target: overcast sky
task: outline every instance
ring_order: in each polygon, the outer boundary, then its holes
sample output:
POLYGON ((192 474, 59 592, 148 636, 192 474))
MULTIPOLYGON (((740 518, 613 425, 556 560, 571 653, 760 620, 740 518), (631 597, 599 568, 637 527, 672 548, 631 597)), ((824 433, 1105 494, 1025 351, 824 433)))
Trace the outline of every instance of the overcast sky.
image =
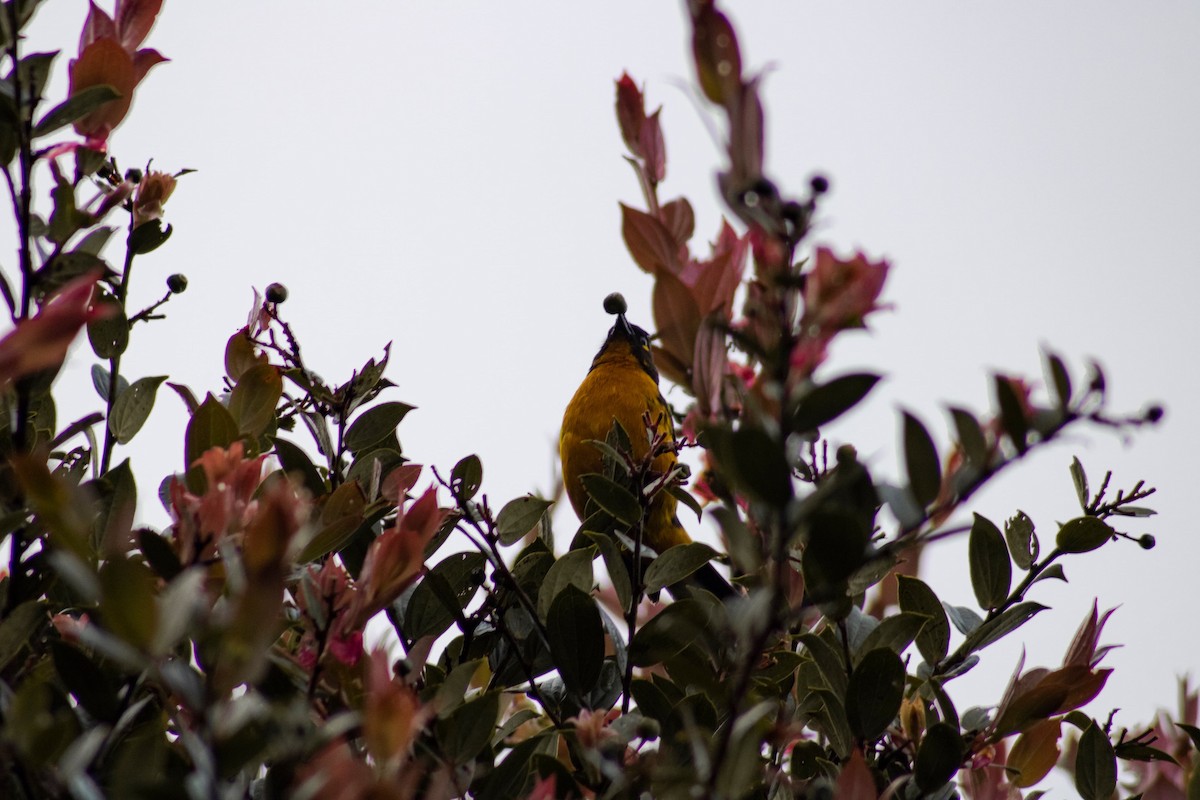
MULTIPOLYGON (((292 292, 285 310, 314 369, 337 383, 392 340, 391 397, 420 406, 400 427, 407 456, 446 469, 467 452, 480 454, 493 501, 551 487, 560 414, 610 324, 599 303, 609 291, 624 291, 634 320, 649 327, 649 278, 635 268, 620 240, 618 201, 641 202, 612 114, 614 81, 624 69, 646 86, 651 109, 661 103, 669 163, 663 196, 688 195, 697 211, 697 245, 716 236, 722 209, 712 186, 721 151, 683 84, 691 78, 682 2, 316 2, 312 0, 169 0, 147 43, 173 60, 153 70, 110 144, 122 166, 193 167, 166 208, 176 232, 166 247, 137 261, 132 306, 159 298, 166 275, 183 271, 191 285, 153 330, 139 327, 123 364, 130 379, 165 372, 199 392, 219 389, 224 339, 245 322, 253 288, 282 280, 292 292)), ((919 412, 945 445, 946 401, 985 408, 992 369, 1040 378, 1040 347, 1052 347, 1077 368, 1096 355, 1107 368, 1115 409, 1136 411, 1152 399, 1166 404, 1167 422, 1126 444, 1105 431, 1081 429, 996 482, 971 507, 998 522, 1023 508, 1049 542, 1058 522, 1079 514, 1066 466, 1077 453, 1097 483, 1109 466, 1119 487, 1143 478, 1160 488, 1157 517, 1127 529, 1159 538, 1151 553, 1122 542, 1065 563, 1070 586, 1041 584, 1031 597, 1052 607, 960 681, 959 704, 994 702, 1024 644, 1029 665, 1056 665, 1093 598, 1120 607, 1104 638, 1127 645, 1106 660, 1117 669, 1093 714, 1119 706, 1118 724, 1132 725, 1175 698, 1175 674, 1200 666, 1195 617, 1200 548, 1193 507, 1200 428, 1196 407, 1200 236, 1200 6, 1192 2, 756 2, 728 3, 748 66, 767 71, 768 170, 798 193, 816 171, 833 183, 815 241, 891 260, 885 298, 895 309, 874 319, 871 333, 847 335, 820 376, 871 367, 889 376, 869 402, 828 433, 853 443, 880 477, 898 475, 898 407, 919 412)), ((185 414, 165 389, 133 455, 149 521, 164 522, 150 495, 162 475, 181 467, 185 414)), ((32 48, 74 50, 86 9, 84 0, 48 0, 34 22, 32 48)), ((946 601, 973 605, 962 540, 936 547, 924 575, 946 601)), ((62 380, 65 420, 95 407, 84 344, 62 380)), ((65 88, 66 54, 51 87, 65 88)), ((575 521, 559 516, 563 547, 575 521)))

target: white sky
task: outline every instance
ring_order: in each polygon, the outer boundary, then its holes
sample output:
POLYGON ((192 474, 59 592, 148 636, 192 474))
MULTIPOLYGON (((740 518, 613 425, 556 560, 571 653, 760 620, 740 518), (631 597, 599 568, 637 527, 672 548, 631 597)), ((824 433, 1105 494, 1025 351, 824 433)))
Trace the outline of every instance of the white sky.
MULTIPOLYGON (((147 43, 173 60, 153 70, 110 144, 122 166, 193 167, 168 205, 172 241, 135 265, 133 308, 159 298, 166 274, 185 272, 191 289, 168 306, 169 321, 137 332, 124 362, 130 379, 165 371, 200 392, 218 389, 224 339, 244 323, 252 289, 279 279, 292 290, 285 308, 315 369, 336 383, 393 339, 390 397, 420 406, 400 427, 407 456, 447 469, 470 451, 483 457, 486 490, 496 502, 550 486, 560 414, 610 323, 599 303, 613 289, 626 293, 634 319, 649 327, 649 280, 630 261, 620 239, 618 201, 641 202, 612 115, 613 81, 625 69, 647 86, 650 108, 662 103, 669 171, 662 197, 686 194, 697 209, 697 243, 716 236, 721 209, 711 181, 721 155, 680 82, 691 79, 682 3, 384 2, 331 3, 308 0, 169 0, 147 43)), ((1117 467, 1116 487, 1143 478, 1160 488, 1158 517, 1127 529, 1158 536, 1154 552, 1124 542, 1066 562, 1070 586, 1040 584, 1031 598, 1054 607, 1022 629, 1029 665, 1057 665, 1075 627, 1098 595, 1102 607, 1120 604, 1104 640, 1126 644, 1106 661, 1117 669, 1093 714, 1119 705, 1118 724, 1135 724, 1159 705, 1174 706, 1176 674, 1200 666, 1194 617, 1200 548, 1191 509, 1200 426, 1195 408, 1200 187, 1200 5, 1188 2, 760 2, 729 2, 748 66, 767 68, 768 170, 797 192, 817 170, 832 180, 817 239, 846 254, 859 247, 894 264, 884 296, 896 309, 836 346, 825 377, 868 365, 890 376, 868 404, 830 432, 839 441, 852 441, 881 478, 898 474, 898 407, 915 409, 945 443, 944 400, 985 407, 991 369, 1041 377, 1039 347, 1054 347, 1082 375, 1083 358, 1099 355, 1108 371, 1114 410, 1137 411, 1147 399, 1165 402, 1168 420, 1126 446, 1105 431, 1081 431, 998 481, 972 507, 999 523, 1020 507, 1033 517, 1048 544, 1058 522, 1078 514, 1066 465, 1078 453, 1097 485, 1106 467, 1117 467)), ((151 496, 161 476, 182 466, 182 404, 165 388, 133 454, 150 520, 160 522, 151 496)), ((986 651, 983 665, 957 683, 959 706, 995 701, 1023 643, 1014 639, 986 651)), ((83 0, 49 0, 36 17, 31 47, 73 51, 87 7, 83 0)), ((972 605, 963 540, 937 547, 924 577, 949 602, 972 605)), ((64 422, 94 407, 85 344, 62 381, 64 422)), ((52 86, 65 91, 66 54, 52 86)), ((575 521, 559 517, 563 546, 575 521)))

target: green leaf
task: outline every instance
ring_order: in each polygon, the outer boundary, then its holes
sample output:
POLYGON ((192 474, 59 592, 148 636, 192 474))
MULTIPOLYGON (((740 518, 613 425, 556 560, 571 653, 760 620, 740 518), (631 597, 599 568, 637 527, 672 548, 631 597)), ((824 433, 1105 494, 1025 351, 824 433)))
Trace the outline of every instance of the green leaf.
POLYGON ((456 764, 466 764, 475 758, 489 743, 495 730, 500 710, 500 692, 489 692, 464 704, 452 713, 448 719, 440 720, 437 725, 437 737, 446 756, 456 764))
POLYGON ((704 431, 722 474, 739 491, 749 497, 775 507, 782 507, 792 498, 791 469, 781 443, 760 428, 742 428, 732 431, 719 427, 711 427, 704 431))
POLYGON ((439 719, 447 719, 455 710, 463 705, 471 682, 477 672, 483 659, 475 659, 457 665, 447 673, 445 678, 438 687, 433 703, 439 719))
POLYGON ((337 550, 348 541, 362 523, 366 502, 365 495, 356 481, 348 481, 340 486, 329 495, 321 509, 318 530, 304 546, 297 558, 297 563, 308 563, 326 554, 337 550))
POLYGON ((97 226, 84 236, 71 252, 99 258, 100 253, 111 238, 116 229, 111 226, 97 226))
POLYGON ((149 528, 143 528, 138 533, 138 542, 139 548, 149 565, 157 575, 165 580, 170 581, 182 571, 182 565, 170 543, 167 539, 149 528))
POLYGON ((589 531, 585 531, 584 536, 596 546, 604 559, 605 567, 608 573, 621 608, 628 609, 630 605, 632 596, 631 580, 628 569, 614 538, 606 534, 589 531))
POLYGON ((233 334, 227 341, 224 356, 224 364, 227 376, 232 382, 236 383, 246 371, 257 365, 268 363, 266 357, 258 354, 254 342, 249 335, 247 328, 243 327, 233 334))
POLYGON ((275 454, 278 459, 285 474, 291 475, 295 473, 299 473, 302 483, 311 496, 320 497, 328 491, 324 481, 308 456, 299 446, 288 440, 277 437, 271 437, 275 454))
POLYGON ((148 649, 153 639, 157 625, 157 607, 154 601, 155 586, 158 579, 142 562, 117 557, 106 562, 100 572, 102 599, 100 610, 104 627, 133 647, 144 651, 148 649))
POLYGON ((485 568, 486 556, 476 551, 449 555, 431 568, 409 597, 403 612, 405 635, 412 641, 428 636, 437 636, 444 632, 454 621, 462 616, 462 609, 472 600, 480 585, 472 579, 472 573, 485 568))
POLYGON ((842 701, 830 691, 820 690, 815 693, 820 700, 821 704, 820 708, 813 712, 814 721, 829 740, 830 745, 839 758, 847 758, 853 746, 853 737, 842 701))
POLYGON ((954 627, 967 636, 973 633, 983 624, 983 620, 977 613, 966 607, 956 606, 943 602, 942 605, 954 627))
POLYGON ((989 459, 986 438, 982 428, 975 416, 965 409, 957 408, 950 409, 957 433, 958 440, 962 447, 968 463, 978 469, 986 467, 989 459))
POLYGON ((931 792, 945 785, 957 773, 963 757, 963 745, 961 736, 955 728, 945 723, 936 723, 929 728, 920 745, 914 767, 914 776, 917 786, 926 792, 931 792))
POLYGON ((54 667, 66 688, 89 714, 99 721, 111 724, 115 723, 120 715, 120 706, 115 687, 104 671, 78 648, 60 641, 51 641, 50 646, 54 667))
POLYGON ((986 611, 1000 607, 1007 599, 1011 583, 1012 567, 1004 538, 997 526, 985 517, 975 513, 968 544, 971 583, 979 606, 986 611))
POLYGON ((99 535, 98 540, 100 546, 96 549, 107 558, 123 556, 131 547, 131 533, 137 505, 137 490, 129 459, 125 459, 96 482, 95 486, 101 490, 102 506, 97 522, 99 535))
MULTIPOLYGON (((691 494, 679 486, 667 486, 667 492, 676 499, 678 503, 686 507, 695 513, 698 522, 702 517, 703 509, 698 500, 691 494)), ((1128 511, 1131 507, 1126 506, 1124 510, 1128 511)))
POLYGON ((1061 358, 1054 353, 1048 352, 1045 355, 1045 366, 1050 378, 1049 383, 1053 387, 1058 409, 1064 413, 1069 409, 1072 390, 1070 377, 1065 365, 1061 358))
POLYGON ((1033 580, 1031 584, 1050 579, 1056 579, 1064 582, 1068 582, 1063 569, 1062 564, 1055 563, 1050 565, 1040 572, 1033 580))
POLYGON ((1085 553, 1099 548, 1115 537, 1115 533, 1109 525, 1097 517, 1083 516, 1072 519, 1062 525, 1057 535, 1056 546, 1065 553, 1085 553))
POLYGON ((161 219, 150 219, 136 226, 128 237, 128 246, 130 251, 138 255, 147 254, 157 249, 169 239, 173 231, 173 227, 169 224, 164 228, 161 219))
POLYGON ((856 736, 865 741, 874 741, 888 728, 899 712, 904 690, 905 670, 899 656, 889 648, 877 648, 868 652, 850 676, 846 696, 845 710, 850 727, 856 736))
POLYGON ((716 551, 705 543, 691 542, 673 546, 664 551, 653 562, 644 576, 645 591, 652 593, 680 582, 708 562, 716 555, 716 551))
POLYGON ((1125 742, 1115 747, 1117 757, 1123 760, 1147 762, 1164 761, 1179 766, 1178 762, 1169 754, 1160 749, 1146 745, 1125 742))
POLYGON ((793 414, 793 426, 798 431, 812 431, 832 421, 859 403, 873 388, 880 379, 879 375, 867 373, 856 373, 838 377, 827 383, 815 386, 797 401, 793 414))
POLYGON ((1117 778, 1116 757, 1115 752, 1107 734, 1093 721, 1083 733, 1079 740, 1075 766, 1075 786, 1083 800, 1108 800, 1115 790, 1117 778))
POLYGON ((555 597, 548 614, 546 627, 550 650, 563 681, 570 690, 578 695, 586 695, 599 680, 604 658, 604 637, 600 612, 591 596, 572 585, 565 588, 555 597))
POLYGON ((120 97, 120 93, 111 85, 101 84, 87 87, 73 93, 68 99, 51 109, 34 127, 32 136, 37 137, 46 135, 75 122, 102 105, 120 97))
POLYGON ((158 610, 158 623, 151 646, 151 654, 162 656, 176 649, 198 619, 203 619, 210 608, 204 588, 208 579, 208 570, 202 566, 192 566, 173 578, 156 598, 158 610))
POLYGON ((848 678, 847 666, 842 656, 830 643, 820 636, 811 632, 800 635, 799 639, 813 659, 825 683, 833 694, 840 698, 845 696, 847 690, 848 678))
POLYGON ((442 574, 432 572, 425 576, 413 591, 404 608, 404 634, 411 643, 428 636, 437 637, 446 631, 462 614, 461 606, 457 604, 453 588, 442 574))
POLYGON ((276 407, 282 394, 283 387, 278 368, 269 364, 256 364, 248 369, 240 376, 231 393, 229 403, 229 412, 238 425, 240 433, 253 437, 257 437, 266 431, 275 418, 276 407))
POLYGON ((1012 442, 1018 453, 1024 453, 1028 448, 1027 440, 1029 429, 1029 422, 1026 417, 1022 401, 1009 379, 997 374, 994 378, 994 386, 1000 413, 1000 419, 1005 432, 1012 442))
POLYGON ((929 586, 919 579, 897 574, 899 603, 902 611, 907 611, 927 616, 929 620, 917 635, 915 641, 925 661, 931 666, 945 658, 948 648, 950 632, 947 617, 940 600, 929 586))
POLYGON ((119 443, 127 444, 144 425, 155 403, 157 390, 167 377, 166 375, 141 378, 130 385, 128 389, 118 394, 108 421, 109 428, 119 443))
POLYGON ((381 441, 396 431, 398 425, 414 406, 405 403, 392 401, 379 404, 361 413, 347 431, 344 438, 344 444, 352 452, 357 453, 381 441))
POLYGON ((866 654, 878 648, 887 648, 897 654, 903 653, 914 640, 929 618, 920 614, 903 611, 884 618, 865 638, 855 653, 855 662, 859 663, 866 654))
POLYGON ((1189 737, 1195 749, 1200 750, 1200 727, 1188 724, 1176 722, 1174 724, 1185 732, 1189 737))
POLYGON ((997 641, 1023 625, 1047 607, 1035 602, 1024 602, 1011 607, 1001 614, 984 622, 964 643, 965 653, 976 652, 997 641))
POLYGON ((556 559, 547 572, 538 592, 537 603, 539 616, 544 620, 548 620, 548 615, 553 603, 559 594, 568 587, 572 586, 586 594, 590 593, 594 581, 592 563, 598 552, 593 548, 586 548, 573 550, 556 559))
POLYGON ((832 599, 838 594, 845 595, 845 580, 864 566, 868 557, 867 549, 871 532, 858 509, 852 509, 843 504, 828 503, 809 516, 807 527, 808 539, 801 561, 807 592, 820 602, 832 599))
POLYGON ((450 489, 455 501, 460 504, 464 504, 473 498, 480 488, 482 481, 482 465, 478 455, 471 454, 458 461, 451 472, 450 489))
POLYGON ((483 778, 483 785, 475 793, 479 800, 508 800, 521 795, 532 769, 531 760, 535 754, 548 745, 555 745, 558 739, 555 733, 551 731, 527 739, 514 746, 505 758, 494 769, 483 778))
POLYGON ((1004 534, 1013 562, 1020 568, 1027 571, 1037 559, 1040 551, 1040 545, 1036 535, 1034 523, 1023 511, 1019 511, 1006 522, 1004 534))
POLYGON ((93 299, 93 308, 105 307, 110 309, 104 317, 94 317, 87 322, 87 330, 89 341, 96 356, 102 359, 112 359, 122 354, 127 348, 129 339, 129 322, 119 301, 98 283, 93 299))
POLYGON ((704 641, 711 631, 713 621, 708 609, 695 599, 686 599, 671 604, 636 631, 628 651, 629 658, 635 666, 645 667, 660 663, 678 654, 695 643, 704 641))
POLYGON ((5 667, 28 645, 33 641, 36 633, 47 620, 46 608, 37 600, 30 600, 22 603, 8 613, 0 624, 0 670, 5 667))
POLYGON ((496 517, 496 534, 501 544, 510 546, 521 540, 536 526, 553 502, 529 495, 508 501, 496 517))
POLYGON ((198 495, 203 494, 205 477, 199 471, 191 469, 197 460, 208 450, 213 447, 227 448, 240 437, 238 425, 229 412, 216 398, 209 394, 189 420, 185 436, 185 470, 189 470, 187 480, 189 490, 198 495))
MULTIPOLYGON (((91 375, 93 386, 101 400, 108 401, 109 397, 109 393, 111 374, 102 364, 92 364, 91 375)), ((116 390, 118 395, 130 386, 125 377, 118 374, 118 378, 116 390)))
POLYGON ((1072 462, 1069 468, 1076 491, 1078 500, 1082 509, 1086 510, 1088 506, 1090 498, 1090 492, 1087 477, 1084 469, 1078 457, 1073 457, 1072 462))
POLYGON ((935 444, 924 425, 912 414, 903 412, 903 430, 906 471, 913 494, 922 507, 926 507, 933 503, 940 491, 941 481, 941 467, 935 444))
POLYGON ((630 528, 636 527, 642 519, 642 508, 636 496, 628 489, 605 476, 597 473, 583 474, 580 479, 589 498, 600 508, 622 524, 630 528))

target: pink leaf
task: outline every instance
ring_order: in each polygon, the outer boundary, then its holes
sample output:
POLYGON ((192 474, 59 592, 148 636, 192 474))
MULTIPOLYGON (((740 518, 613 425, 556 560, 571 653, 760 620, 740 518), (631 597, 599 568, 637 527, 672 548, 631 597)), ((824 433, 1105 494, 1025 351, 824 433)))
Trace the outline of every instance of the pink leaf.
POLYGON ((79 46, 80 53, 89 45, 97 40, 106 38, 117 39, 116 27, 112 18, 92 1, 89 5, 89 11, 82 30, 79 46))
POLYGON ((162 0, 117 0, 115 11, 115 24, 119 34, 121 44, 130 52, 139 46, 149 33, 162 6, 162 0))

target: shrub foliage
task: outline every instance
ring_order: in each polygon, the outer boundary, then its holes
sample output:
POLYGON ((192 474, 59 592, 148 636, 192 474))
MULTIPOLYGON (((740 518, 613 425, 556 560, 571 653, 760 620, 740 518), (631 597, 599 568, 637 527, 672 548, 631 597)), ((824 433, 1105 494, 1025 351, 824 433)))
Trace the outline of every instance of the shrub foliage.
POLYGON ((733 26, 710 1, 688 7, 697 84, 727 145, 717 184, 729 214, 706 255, 693 254, 694 214, 687 198, 660 198, 668 160, 658 112, 647 113, 642 89, 626 74, 616 82, 616 121, 644 202, 621 208, 623 237, 635 265, 652 275, 656 365, 686 396, 676 439, 616 425, 603 443, 604 471, 585 480, 596 510, 574 531, 551 532, 551 499, 527 495, 496 504, 483 492, 483 464, 470 454, 448 469, 423 468, 405 456, 398 436, 412 407, 392 396, 387 347, 336 384, 313 373, 283 312, 288 290, 274 283, 226 345, 223 380, 205 390, 121 371, 125 349, 188 285, 173 274, 160 301, 138 311, 126 303, 135 266, 169 241, 163 208, 183 173, 118 168, 109 143, 140 82, 164 57, 143 47, 162 2, 118 0, 112 16, 92 3, 61 103, 42 96, 57 53, 24 53, 21 32, 40 2, 15 0, 0 6, 6 76, 0 83, 0 148, 18 242, 17 267, 0 277, 13 328, 0 342, 0 529, 8 569, 0 585, 0 794, 16 798, 71 797, 604 797, 1021 797, 1061 762, 1084 799, 1113 797, 1121 761, 1132 765, 1133 790, 1198 797, 1196 695, 1186 690, 1178 718, 1137 733, 1081 712, 1105 687, 1103 627, 1111 612, 1094 607, 1053 667, 1018 668, 985 708, 959 708, 953 682, 1039 613, 1039 586, 1097 547, 1154 546, 1151 535, 1128 532, 1149 514, 1144 483, 1120 490, 1070 464, 1080 512, 1061 526, 1014 511, 1005 521, 970 514, 970 498, 992 478, 1072 428, 1129 429, 1158 420, 1158 408, 1130 416, 1108 410, 1105 375, 1093 363, 1084 374, 1046 353, 1044 395, 1020 377, 995 375, 992 409, 951 408, 944 436, 911 413, 902 414, 903 484, 877 482, 850 443, 830 444, 821 431, 868 396, 881 377, 828 365, 830 342, 862 328, 878 309, 890 265, 861 253, 846 257, 810 241, 827 182, 822 176, 791 192, 765 167, 759 77, 743 67, 733 26), (178 395, 191 417, 177 439, 179 471, 148 491, 122 454, 163 394, 178 395), (660 491, 676 495, 682 512, 716 520, 727 554, 694 542, 656 553, 641 539, 646 511, 660 491), (949 605, 917 574, 922 547, 946 536, 966 536, 975 606, 949 605), (54 378, 81 328, 90 345, 97 411, 65 424, 56 415, 54 378), (674 586, 714 559, 728 568, 738 594, 728 601, 674 586), (695 477, 683 466, 659 475, 652 466, 664 449, 694 449, 695 477), (160 530, 134 524, 156 494, 172 521, 160 530), (639 460, 629 442, 646 435, 653 446, 639 460), (34 174, 49 178, 50 192, 34 194, 34 174), (370 619, 384 632, 363 640, 370 619))

